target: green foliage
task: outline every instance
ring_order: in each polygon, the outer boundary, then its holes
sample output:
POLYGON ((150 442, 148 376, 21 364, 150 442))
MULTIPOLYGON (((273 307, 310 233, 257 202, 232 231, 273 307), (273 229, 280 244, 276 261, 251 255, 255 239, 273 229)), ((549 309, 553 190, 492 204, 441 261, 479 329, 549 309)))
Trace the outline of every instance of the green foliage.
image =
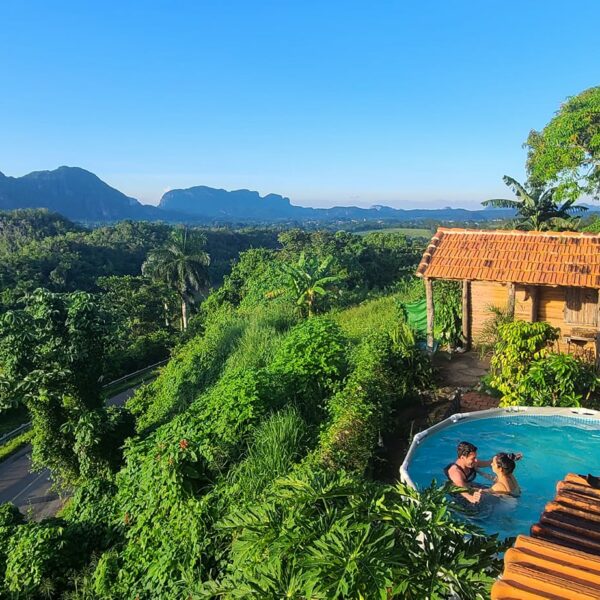
POLYGON ((342 469, 364 473, 370 464, 380 435, 392 427, 394 410, 399 408, 416 389, 429 386, 432 376, 429 359, 416 348, 414 335, 406 325, 399 324, 391 335, 384 333, 370 334, 356 349, 352 358, 353 369, 343 388, 333 396, 328 406, 330 418, 327 426, 323 429, 316 457, 318 462, 332 469, 342 469))
POLYGON ((514 179, 505 175, 503 179, 507 186, 511 187, 519 200, 493 199, 482 202, 483 206, 491 206, 497 208, 511 208, 516 211, 518 217, 515 224, 515 228, 535 231, 571 229, 575 228, 578 220, 571 213, 587 211, 587 207, 575 204, 576 198, 570 198, 561 203, 556 188, 547 188, 544 183, 532 186, 529 190, 514 179))
POLYGON ((600 380, 596 369, 591 365, 567 354, 557 353, 551 353, 531 363, 530 367, 514 391, 503 398, 503 405, 554 406, 578 407, 583 404, 587 406, 598 398, 596 393, 600 390, 600 380))
POLYGON ((210 257, 205 250, 206 238, 200 232, 179 227, 172 232, 168 241, 164 246, 151 250, 142 266, 142 273, 155 281, 163 284, 178 294, 181 300, 182 319, 181 324, 183 330, 187 329, 189 307, 195 302, 198 294, 208 289, 209 281, 208 267, 210 263, 210 257))
POLYGON ((3 582, 9 548, 9 543, 12 536, 15 532, 17 526, 19 526, 24 522, 24 518, 16 506, 8 502, 0 505, 0 595, 2 594, 3 588, 3 582))
POLYGON ((47 237, 59 236, 71 232, 80 231, 79 227, 60 214, 51 212, 46 209, 20 209, 9 211, 0 211, 0 255, 17 252, 31 241, 38 241, 47 237))
POLYGON ((211 495, 207 494, 218 477, 239 459, 256 426, 270 411, 279 408, 273 401, 269 379, 264 371, 247 370, 239 373, 227 373, 184 412, 143 439, 130 442, 126 452, 127 462, 117 479, 118 489, 117 504, 121 521, 125 526, 126 545, 121 556, 122 563, 116 585, 126 595, 134 592, 149 597, 171 594, 184 573, 196 569, 201 573, 210 566, 211 540, 207 538, 204 511, 210 509, 211 495))
POLYGON ((137 418, 136 428, 140 431, 157 426, 186 409, 199 394, 216 381, 222 370, 225 361, 244 331, 245 321, 224 308, 213 316, 211 322, 207 324, 204 334, 192 339, 179 349, 153 382, 138 389, 132 399, 126 405, 137 418))
POLYGON ((0 387, 3 397, 26 403, 32 420, 33 465, 38 468, 49 467, 56 482, 73 484, 81 477, 98 476, 116 470, 120 462, 120 447, 125 437, 132 433, 132 420, 120 409, 103 407, 100 382, 104 363, 105 323, 93 297, 83 292, 61 295, 42 290, 38 290, 25 299, 25 308, 19 311, 9 311, 0 317, 0 387))
MULTIPOLYGON (((295 303, 303 315, 311 317, 322 310, 322 306, 326 303, 334 285, 340 283, 343 278, 339 275, 333 275, 331 269, 334 258, 331 254, 322 259, 312 256, 306 256, 303 251, 296 263, 281 262, 280 266, 288 286, 292 289, 295 303)), ((285 294, 286 289, 269 291, 269 297, 285 294)))
POLYGON ((557 183, 560 197, 575 199, 583 193, 600 196, 600 87, 592 87, 568 99, 541 132, 531 130, 527 141, 528 151, 527 167, 530 180, 533 184, 557 183))
POLYGON ((357 306, 351 307, 332 314, 331 318, 340 326, 346 336, 356 344, 370 333, 391 331, 400 317, 397 295, 391 295, 366 301, 357 306))
POLYGON ((59 519, 49 519, 39 523, 27 523, 14 529, 8 545, 4 579, 5 590, 13 597, 35 598, 52 597, 60 590, 67 586, 69 570, 81 568, 87 560, 92 549, 88 541, 86 529, 76 525, 70 525, 59 519))
POLYGON ((593 233, 600 233, 600 216, 596 215, 587 224, 582 230, 586 232, 593 233))
POLYGON ((163 284, 153 282, 140 276, 125 275, 98 278, 98 285, 103 292, 99 299, 103 310, 107 317, 109 332, 109 338, 107 348, 107 366, 104 379, 116 378, 121 375, 133 372, 168 357, 168 350, 174 344, 175 332, 171 324, 178 319, 179 301, 176 295, 163 284))
MULTIPOLYGON (((231 273, 226 276, 222 286, 211 294, 202 309, 207 310, 214 305, 219 306, 225 303, 250 309, 267 303, 267 295, 271 290, 284 288, 284 277, 278 262, 278 254, 274 250, 259 248, 254 248, 241 253, 231 269, 231 273)), ((278 303, 291 302, 291 295, 288 297, 284 295, 278 297, 278 303)))
POLYGON ((484 322, 476 340, 476 345, 482 358, 493 351, 500 340, 499 335, 499 330, 500 326, 510 323, 514 321, 514 316, 509 312, 508 308, 504 308, 492 305, 488 305, 485 310, 490 316, 484 322))
POLYGON ((330 320, 320 317, 307 320, 294 327, 283 341, 268 369, 275 379, 283 383, 288 401, 294 401, 307 420, 320 420, 324 406, 323 402, 334 391, 347 372, 348 366, 346 352, 347 342, 339 326, 330 320))
POLYGON ((262 368, 271 363, 289 328, 298 322, 298 318, 291 307, 271 305, 267 307, 259 306, 247 314, 240 312, 240 316, 244 318, 245 322, 243 333, 237 341, 235 347, 225 362, 224 370, 243 370, 249 368, 262 368))
POLYGON ((515 390, 520 385, 532 362, 546 356, 551 350, 550 346, 559 337, 559 330, 544 322, 531 323, 523 321, 516 321, 499 326, 498 330, 499 340, 491 360, 491 371, 489 383, 494 389, 498 390, 507 401, 515 390))
POLYGON ((9 502, 5 502, 7 503, 0 504, 0 528, 13 527, 21 524, 24 522, 24 518, 22 514, 16 506, 9 502))
POLYGON ((417 600, 455 596, 466 599, 484 598, 502 563, 497 553, 502 549, 494 538, 486 538, 477 528, 452 518, 444 490, 429 489, 420 494, 400 484, 394 487, 368 483, 341 473, 314 472, 301 477, 281 479, 261 502, 237 511, 221 522, 220 527, 230 533, 233 539, 229 564, 223 578, 204 587, 196 597, 277 599, 282 598, 333 600, 347 598, 400 598, 417 600))
POLYGON ((439 280, 434 282, 433 289, 435 312, 435 337, 440 341, 442 345, 446 345, 451 349, 460 346, 464 341, 462 335, 462 291, 461 282, 439 280))

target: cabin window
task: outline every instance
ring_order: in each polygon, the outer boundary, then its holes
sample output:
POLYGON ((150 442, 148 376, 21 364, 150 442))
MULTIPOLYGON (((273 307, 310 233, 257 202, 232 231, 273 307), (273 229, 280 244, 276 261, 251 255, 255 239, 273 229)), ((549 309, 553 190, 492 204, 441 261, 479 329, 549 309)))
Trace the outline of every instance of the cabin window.
POLYGON ((565 316, 565 322, 568 324, 598 327, 598 290, 587 288, 566 288, 565 316))

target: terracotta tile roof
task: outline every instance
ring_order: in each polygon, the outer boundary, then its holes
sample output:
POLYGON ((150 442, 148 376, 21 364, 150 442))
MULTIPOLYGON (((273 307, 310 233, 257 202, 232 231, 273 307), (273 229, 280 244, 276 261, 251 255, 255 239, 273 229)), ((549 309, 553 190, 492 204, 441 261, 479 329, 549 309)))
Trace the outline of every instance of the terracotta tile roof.
POLYGON ((504 558, 504 571, 501 579, 492 586, 491 600, 538 599, 600 599, 600 491, 597 479, 569 474, 558 484, 555 499, 547 504, 539 522, 531 527, 531 536, 519 535, 513 548, 507 551, 504 558))
POLYGON ((476 230, 439 228, 426 250, 417 270, 417 276, 430 278, 475 280, 508 282, 537 285, 559 285, 600 288, 600 234, 572 232, 537 232, 490 230, 476 230))

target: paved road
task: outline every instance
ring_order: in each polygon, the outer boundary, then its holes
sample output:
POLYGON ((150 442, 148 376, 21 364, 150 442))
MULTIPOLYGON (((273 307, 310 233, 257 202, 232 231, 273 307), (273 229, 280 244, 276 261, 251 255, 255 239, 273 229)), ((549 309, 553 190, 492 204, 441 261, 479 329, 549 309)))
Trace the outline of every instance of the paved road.
MULTIPOLYGON (((54 492, 50 490, 52 483, 48 469, 37 473, 31 473, 31 446, 28 445, 4 461, 0 463, 0 503, 9 501, 14 503, 23 513, 36 520, 56 514, 66 498, 61 498, 54 492)), ((136 388, 131 388, 111 398, 108 402, 109 404, 122 405, 134 392, 136 388)))

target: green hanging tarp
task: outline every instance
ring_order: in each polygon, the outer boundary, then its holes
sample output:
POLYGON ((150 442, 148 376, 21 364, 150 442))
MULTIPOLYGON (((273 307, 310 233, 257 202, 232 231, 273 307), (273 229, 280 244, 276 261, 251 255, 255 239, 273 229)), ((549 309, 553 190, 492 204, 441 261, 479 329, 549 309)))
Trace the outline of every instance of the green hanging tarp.
POLYGON ((426 338, 427 332, 427 313, 426 300, 422 299, 411 303, 402 303, 402 308, 409 325, 417 334, 417 338, 426 338))

